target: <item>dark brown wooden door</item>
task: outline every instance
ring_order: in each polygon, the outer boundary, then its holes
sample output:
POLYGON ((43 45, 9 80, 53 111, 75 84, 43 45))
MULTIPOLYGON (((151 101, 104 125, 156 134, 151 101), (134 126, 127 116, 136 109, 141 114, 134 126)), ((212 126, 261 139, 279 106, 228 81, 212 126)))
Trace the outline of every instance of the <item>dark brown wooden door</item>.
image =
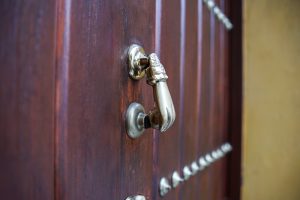
MULTIPOLYGON (((148 200, 161 199, 158 190, 160 177, 170 178, 174 170, 181 172, 183 167, 227 141, 228 119, 228 80, 229 48, 228 39, 229 33, 212 12, 199 0, 148 1, 142 0, 59 0, 53 1, 37 0, 15 1, 3 0, 0 4, 1 17, 0 22, 0 132, 0 199, 19 199, 96 200, 103 199, 122 200, 131 195, 144 194, 148 200), (154 102, 151 88, 146 84, 145 80, 135 81, 129 78, 126 61, 126 49, 133 43, 142 45, 147 52, 157 52, 169 76, 168 84, 176 110, 177 117, 174 125, 164 135, 149 128, 144 135, 137 139, 132 139, 127 136, 124 123, 126 110, 131 102, 139 102, 148 110, 153 107, 154 102)), ((213 199, 218 200, 227 198, 227 158, 224 158, 171 191, 163 198, 172 200, 213 199)), ((216 4, 229 15, 229 1, 215 0, 216 4)))

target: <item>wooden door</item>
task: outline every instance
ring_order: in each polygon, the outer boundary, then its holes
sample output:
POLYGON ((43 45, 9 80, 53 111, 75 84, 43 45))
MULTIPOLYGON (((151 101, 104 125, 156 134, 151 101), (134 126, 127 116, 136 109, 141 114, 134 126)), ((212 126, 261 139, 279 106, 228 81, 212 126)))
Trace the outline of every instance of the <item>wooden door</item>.
MULTIPOLYGON (((39 0, 13 1, 5 0, 0 3, 1 16, 0 55, 1 64, 0 75, 0 160, 0 199, 33 199, 82 200, 105 199, 122 200, 131 195, 142 194, 149 200, 162 199, 159 193, 159 182, 162 177, 170 178, 175 170, 182 174, 182 168, 201 156, 215 149, 228 140, 229 94, 229 33, 202 1, 198 0, 151 1, 139 0, 126 1, 120 0, 61 0, 51 1, 39 0), (151 87, 146 84, 145 80, 135 81, 128 77, 126 50, 133 43, 142 45, 147 53, 156 52, 169 75, 168 84, 173 100, 177 116, 174 124, 164 135, 153 129, 147 129, 141 137, 133 140, 127 136, 125 126, 125 113, 130 103, 139 102, 148 110, 153 107, 154 103, 151 87)), ((168 193, 163 199, 177 200, 198 199, 226 199, 228 195, 228 163, 227 158, 223 158, 168 193)), ((229 1, 217 0, 215 2, 225 14, 229 14, 229 1)))

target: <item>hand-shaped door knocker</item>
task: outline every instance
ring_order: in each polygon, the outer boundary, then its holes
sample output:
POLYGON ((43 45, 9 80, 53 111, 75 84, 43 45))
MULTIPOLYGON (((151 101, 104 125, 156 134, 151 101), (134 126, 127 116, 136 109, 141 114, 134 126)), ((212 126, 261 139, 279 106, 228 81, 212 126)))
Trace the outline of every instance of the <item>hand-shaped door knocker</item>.
POLYGON ((146 114, 144 108, 141 104, 135 102, 130 104, 127 110, 126 115, 126 127, 128 135, 132 138, 136 138, 142 135, 145 129, 151 127, 159 130, 162 132, 164 132, 171 127, 175 120, 176 116, 174 107, 170 93, 167 85, 167 81, 168 77, 164 68, 160 61, 155 53, 151 53, 150 55, 146 55, 143 48, 138 45, 134 44, 129 47, 128 54, 128 58, 129 74, 132 79, 137 80, 142 79, 146 74, 147 83, 153 87, 153 91, 155 103, 155 107, 146 114))

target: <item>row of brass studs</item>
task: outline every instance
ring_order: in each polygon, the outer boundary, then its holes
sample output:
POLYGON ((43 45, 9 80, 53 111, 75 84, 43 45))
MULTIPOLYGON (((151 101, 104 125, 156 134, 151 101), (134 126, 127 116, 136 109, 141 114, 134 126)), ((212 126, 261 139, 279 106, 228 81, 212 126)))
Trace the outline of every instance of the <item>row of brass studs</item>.
POLYGON ((159 192, 162 197, 166 195, 172 188, 175 188, 181 183, 188 180, 190 177, 205 169, 207 167, 219 159, 223 157, 232 150, 232 146, 228 143, 224 143, 226 144, 221 145, 221 147, 211 152, 206 154, 205 156, 201 156, 201 157, 194 161, 189 165, 184 166, 182 170, 182 176, 176 171, 173 172, 169 183, 169 181, 166 177, 162 177, 160 180, 159 188, 159 192))
POLYGON ((219 20, 221 22, 224 24, 227 30, 231 30, 233 28, 233 24, 230 21, 217 5, 215 3, 213 0, 203 0, 203 1, 211 12, 212 10, 213 12, 219 20))

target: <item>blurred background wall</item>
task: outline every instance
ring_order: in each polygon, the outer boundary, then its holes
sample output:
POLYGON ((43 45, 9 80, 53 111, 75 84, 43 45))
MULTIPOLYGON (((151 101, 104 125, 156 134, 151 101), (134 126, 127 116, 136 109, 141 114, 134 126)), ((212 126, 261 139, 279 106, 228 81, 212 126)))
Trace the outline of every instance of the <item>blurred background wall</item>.
POLYGON ((244 94, 243 137, 242 190, 242 200, 300 200, 300 0, 244 0, 244 37, 243 41, 244 49, 244 94))

